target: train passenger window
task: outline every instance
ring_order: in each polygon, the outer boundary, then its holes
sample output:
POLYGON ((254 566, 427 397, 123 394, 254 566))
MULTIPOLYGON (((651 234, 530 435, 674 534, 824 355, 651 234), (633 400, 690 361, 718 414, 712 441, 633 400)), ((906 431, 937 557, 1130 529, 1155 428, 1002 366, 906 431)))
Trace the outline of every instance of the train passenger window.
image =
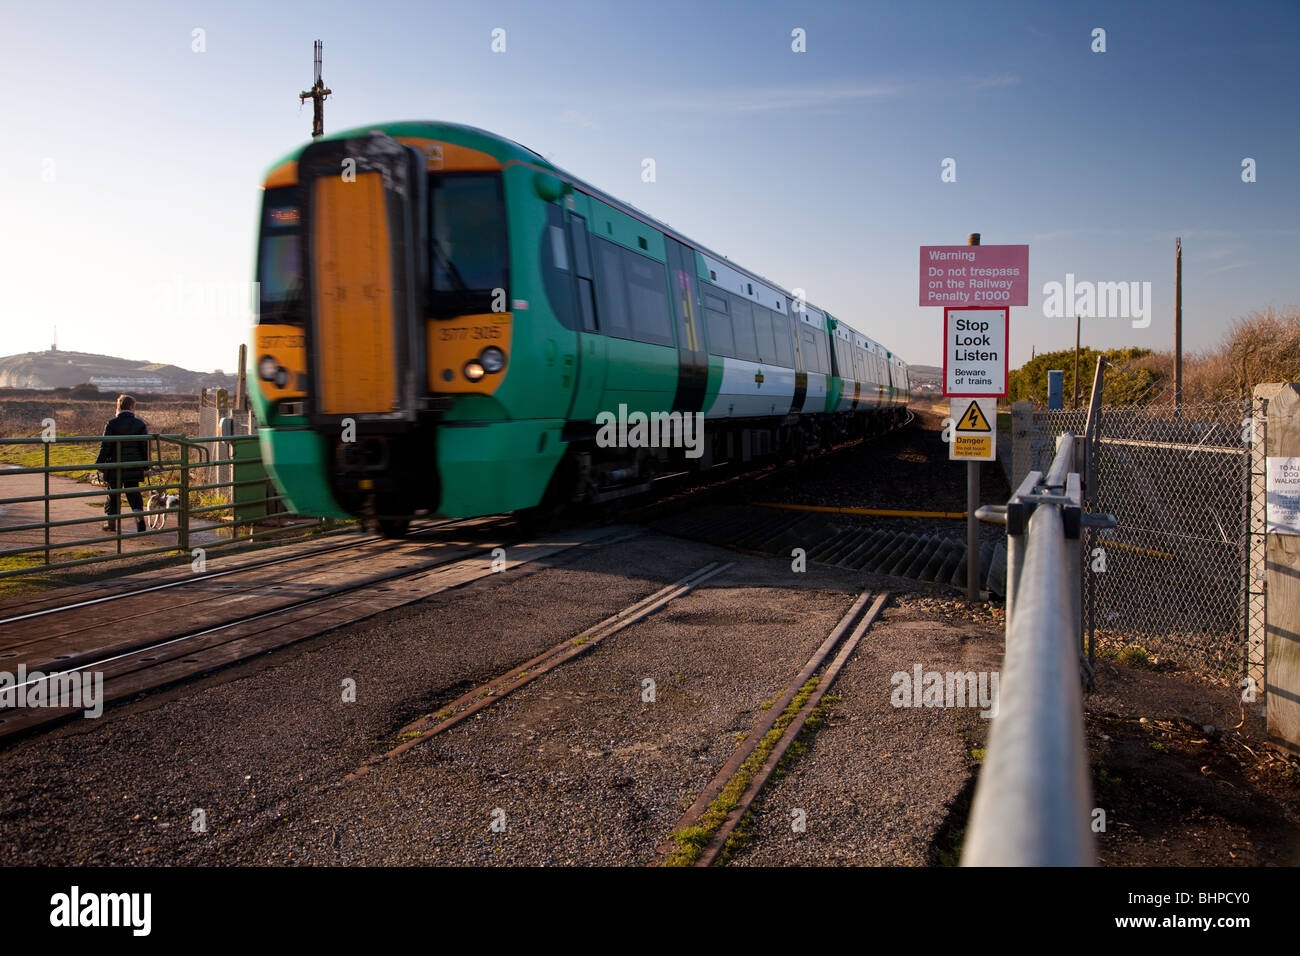
POLYGON ((628 314, 626 285, 624 279, 620 248, 609 241, 597 239, 595 243, 596 249, 596 263, 599 268, 598 294, 601 330, 604 334, 621 338, 632 338, 631 327, 628 314))
POLYGON ((763 306, 755 306, 753 310, 754 314, 757 349, 760 362, 767 364, 775 364, 777 357, 775 341, 772 329, 772 313, 763 306))
POLYGON ((667 289, 665 268, 663 264, 628 250, 622 250, 627 288, 632 337, 637 341, 673 347, 675 343, 672 327, 671 309, 667 289))
POLYGON ((802 349, 805 365, 805 370, 810 373, 817 373, 822 372, 820 353, 817 346, 815 333, 810 327, 804 326, 800 328, 801 340, 803 344, 802 349))
POLYGON ((778 364, 788 368, 794 368, 794 352, 789 321, 784 315, 773 317, 773 329, 777 356, 776 360, 778 364))
POLYGON ((709 346, 711 354, 735 358, 735 346, 730 317, 728 313, 728 305, 726 300, 705 292, 703 298, 709 346))
POLYGON ((708 340, 712 354, 728 357, 735 357, 735 345, 730 316, 726 314, 705 309, 708 334, 708 340))
POLYGON ((749 302, 736 296, 731 302, 731 312, 736 358, 757 363, 758 357, 753 316, 749 302))

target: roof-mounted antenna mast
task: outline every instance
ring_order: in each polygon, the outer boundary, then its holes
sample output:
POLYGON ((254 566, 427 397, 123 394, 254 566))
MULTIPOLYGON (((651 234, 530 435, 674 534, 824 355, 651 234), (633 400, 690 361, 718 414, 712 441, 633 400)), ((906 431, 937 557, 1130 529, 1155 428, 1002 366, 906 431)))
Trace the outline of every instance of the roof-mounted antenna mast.
POLYGON ((322 75, 323 45, 322 40, 316 40, 314 44, 314 83, 310 90, 299 93, 300 104, 310 97, 313 101, 313 122, 312 137, 317 138, 323 135, 323 100, 333 92, 324 86, 322 75))

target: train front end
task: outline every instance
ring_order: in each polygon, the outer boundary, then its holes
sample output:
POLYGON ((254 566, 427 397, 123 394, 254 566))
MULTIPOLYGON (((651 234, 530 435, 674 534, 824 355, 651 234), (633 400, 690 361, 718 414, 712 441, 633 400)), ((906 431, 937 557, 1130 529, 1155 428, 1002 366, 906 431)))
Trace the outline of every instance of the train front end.
POLYGON ((558 380, 547 378, 533 355, 546 352, 547 316, 542 308, 522 334, 515 317, 536 267, 527 255, 511 255, 512 232, 542 231, 523 204, 513 218, 507 214, 507 182, 514 144, 468 128, 430 124, 392 124, 319 139, 273 169, 266 179, 257 253, 260 308, 248 363, 264 458, 276 483, 299 514, 373 519, 387 534, 402 534, 414 515, 467 516, 517 510, 537 503, 561 451, 559 436, 567 404, 558 380))

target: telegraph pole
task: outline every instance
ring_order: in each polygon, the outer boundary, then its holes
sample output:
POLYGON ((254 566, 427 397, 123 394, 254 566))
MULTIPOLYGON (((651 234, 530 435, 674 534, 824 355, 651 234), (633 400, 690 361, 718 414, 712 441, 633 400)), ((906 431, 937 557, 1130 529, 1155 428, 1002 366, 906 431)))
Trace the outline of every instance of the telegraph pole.
POLYGON ((1080 391, 1079 371, 1080 343, 1081 316, 1076 313, 1076 340, 1074 360, 1074 387, 1073 408, 1077 410, 1079 405, 1080 391))
POLYGON ((313 122, 312 137, 317 138, 323 135, 323 100, 333 92, 324 86, 322 77, 323 43, 320 39, 314 42, 314 83, 310 90, 300 92, 300 104, 309 98, 313 100, 313 122))
POLYGON ((1181 411, 1183 394, 1182 383, 1183 359, 1182 326, 1182 287, 1181 238, 1176 238, 1176 281, 1175 304, 1175 411, 1181 411))
MULTIPOLYGON (((980 596, 979 523, 976 513, 979 507, 980 477, 980 461, 968 461, 967 488, 967 599, 972 602, 977 602, 980 596)), ((979 246, 981 238, 979 233, 969 233, 968 238, 968 246, 979 246)))

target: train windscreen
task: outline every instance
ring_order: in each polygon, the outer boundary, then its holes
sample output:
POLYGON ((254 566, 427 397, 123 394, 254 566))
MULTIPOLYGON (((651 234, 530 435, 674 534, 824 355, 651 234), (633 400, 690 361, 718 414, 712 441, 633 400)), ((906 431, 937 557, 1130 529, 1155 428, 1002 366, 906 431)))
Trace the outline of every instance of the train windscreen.
POLYGON ((434 173, 429 175, 429 255, 433 312, 444 316, 491 311, 494 290, 507 288, 508 256, 501 178, 497 173, 434 173))
POLYGON ((270 324, 302 325, 304 321, 302 295, 303 272, 300 210, 297 197, 297 187, 274 187, 265 191, 259 244, 258 267, 260 322, 270 324))

